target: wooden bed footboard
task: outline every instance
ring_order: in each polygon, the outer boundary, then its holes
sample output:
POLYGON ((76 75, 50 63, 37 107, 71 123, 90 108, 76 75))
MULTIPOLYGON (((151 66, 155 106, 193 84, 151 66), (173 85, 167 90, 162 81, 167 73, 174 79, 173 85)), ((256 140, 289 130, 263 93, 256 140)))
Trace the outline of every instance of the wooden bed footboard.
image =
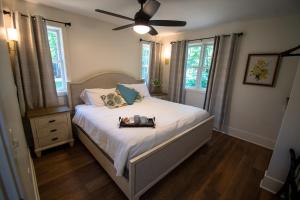
POLYGON ((180 134, 134 158, 129 161, 129 179, 127 179, 122 176, 116 176, 116 171, 112 162, 105 154, 87 135, 83 130, 76 126, 79 138, 114 181, 130 200, 137 199, 151 187, 186 159, 198 149, 210 140, 213 123, 213 116, 186 130, 180 134))
POLYGON ((191 128, 186 130, 182 133, 159 145, 144 153, 130 160, 129 168, 130 182, 131 199, 137 199, 152 186, 165 176, 171 171, 175 168, 197 150, 211 139, 211 134, 213 123, 213 116, 203 121, 191 128))

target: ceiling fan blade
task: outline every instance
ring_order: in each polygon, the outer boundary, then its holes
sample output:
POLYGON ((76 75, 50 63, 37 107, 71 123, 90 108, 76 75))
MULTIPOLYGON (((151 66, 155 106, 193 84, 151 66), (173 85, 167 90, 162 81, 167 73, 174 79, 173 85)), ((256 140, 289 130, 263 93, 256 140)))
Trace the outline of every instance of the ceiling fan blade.
POLYGON ((145 13, 149 18, 149 19, 156 13, 160 6, 160 2, 159 2, 155 0, 148 0, 145 4, 143 8, 143 13, 145 13))
POLYGON ((132 23, 134 24, 130 24, 122 26, 112 29, 113 30, 120 30, 128 28, 133 26, 136 24, 132 23))
POLYGON ((149 25, 160 26, 185 26, 186 24, 186 22, 185 21, 169 20, 150 20, 149 23, 149 25))
POLYGON ((132 19, 132 18, 121 15, 106 11, 98 9, 95 9, 95 11, 101 13, 109 15, 116 17, 119 17, 120 18, 129 20, 134 21, 134 19, 132 19))
POLYGON ((150 27, 150 31, 148 33, 151 35, 157 35, 158 33, 152 26, 148 26, 150 27))

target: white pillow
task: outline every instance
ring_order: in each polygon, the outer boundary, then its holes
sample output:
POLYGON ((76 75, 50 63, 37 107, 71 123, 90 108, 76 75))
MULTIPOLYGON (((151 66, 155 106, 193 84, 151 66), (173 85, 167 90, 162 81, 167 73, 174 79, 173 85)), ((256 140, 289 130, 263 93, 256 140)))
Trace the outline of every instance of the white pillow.
POLYGON ((104 103, 102 99, 101 98, 102 95, 107 95, 107 94, 115 92, 116 89, 115 88, 105 89, 97 88, 93 88, 95 89, 84 89, 80 96, 80 97, 83 101, 85 104, 97 106, 104 106, 104 103))
POLYGON ((148 88, 144 83, 139 83, 141 84, 121 84, 127 87, 132 88, 136 90, 138 92, 144 97, 150 97, 150 94, 148 88))
POLYGON ((80 98, 85 104, 90 105, 91 105, 91 104, 88 99, 87 93, 90 91, 90 92, 95 91, 95 92, 100 90, 98 89, 100 88, 96 88, 92 89, 85 89, 81 92, 80 97, 80 98))

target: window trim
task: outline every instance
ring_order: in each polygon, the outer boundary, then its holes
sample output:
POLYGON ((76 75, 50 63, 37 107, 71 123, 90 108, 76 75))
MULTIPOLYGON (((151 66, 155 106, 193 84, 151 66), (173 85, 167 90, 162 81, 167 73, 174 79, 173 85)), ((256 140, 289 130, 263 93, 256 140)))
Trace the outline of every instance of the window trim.
POLYGON ((59 42, 60 43, 58 46, 60 53, 61 60, 63 72, 64 90, 56 90, 58 96, 66 96, 68 93, 68 83, 69 81, 68 76, 67 63, 65 47, 64 29, 62 27, 55 25, 54 25, 47 23, 47 30, 48 32, 48 28, 58 32, 59 42))
POLYGON ((206 87, 205 89, 201 87, 201 84, 202 72, 205 67, 203 65, 204 62, 205 46, 210 45, 214 45, 214 40, 210 40, 212 39, 208 40, 204 40, 206 41, 199 40, 191 41, 186 44, 187 45, 185 58, 184 83, 184 89, 187 90, 198 91, 202 93, 206 92, 206 87), (190 46, 202 46, 201 50, 201 54, 199 60, 199 66, 197 67, 187 67, 188 51, 190 46), (196 86, 194 87, 190 87, 186 86, 185 81, 186 81, 185 76, 186 78, 186 72, 187 68, 197 68, 196 82, 196 86))
POLYGON ((190 87, 189 88, 185 88, 185 90, 190 91, 201 93, 206 93, 206 90, 202 90, 198 88, 194 88, 190 87))

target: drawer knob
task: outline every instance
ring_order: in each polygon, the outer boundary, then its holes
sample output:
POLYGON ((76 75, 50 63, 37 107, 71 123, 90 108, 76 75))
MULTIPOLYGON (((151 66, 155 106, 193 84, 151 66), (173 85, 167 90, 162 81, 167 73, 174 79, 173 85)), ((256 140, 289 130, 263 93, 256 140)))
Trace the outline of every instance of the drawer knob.
POLYGON ((56 132, 57 130, 58 129, 54 129, 50 130, 50 132, 56 132))
POLYGON ((54 141, 58 140, 58 137, 54 137, 56 138, 53 138, 50 140, 54 141))
POLYGON ((56 121, 57 120, 49 120, 49 123, 52 123, 56 121))

